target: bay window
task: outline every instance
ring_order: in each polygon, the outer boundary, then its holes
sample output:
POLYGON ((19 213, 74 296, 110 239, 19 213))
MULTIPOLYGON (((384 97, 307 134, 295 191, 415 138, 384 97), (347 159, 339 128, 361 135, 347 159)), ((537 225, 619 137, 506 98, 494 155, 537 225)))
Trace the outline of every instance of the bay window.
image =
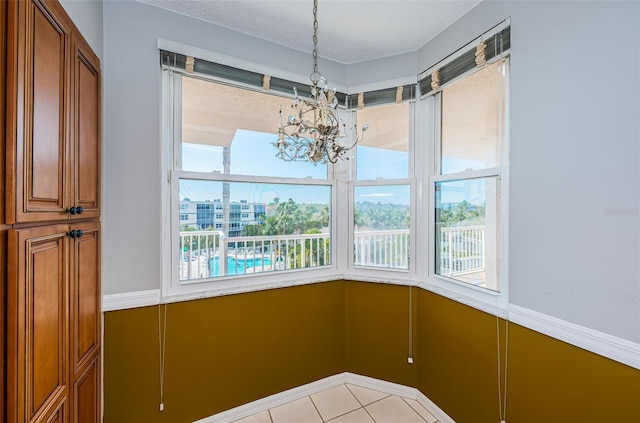
MULTIPOLYGON (((369 126, 346 160, 324 165, 298 161, 286 162, 276 157, 276 142, 281 107, 287 110, 295 87, 303 98, 311 93, 304 84, 161 50, 163 99, 163 170, 167 172, 163 193, 165 230, 163 234, 165 295, 199 295, 204 291, 237 292, 256 286, 281 286, 346 277, 422 285, 459 295, 506 298, 506 231, 508 216, 508 93, 510 29, 508 20, 418 76, 417 83, 348 95, 345 86, 338 90, 339 113, 347 128, 369 126)), ((342 145, 352 146, 356 137, 352 131, 342 145)))

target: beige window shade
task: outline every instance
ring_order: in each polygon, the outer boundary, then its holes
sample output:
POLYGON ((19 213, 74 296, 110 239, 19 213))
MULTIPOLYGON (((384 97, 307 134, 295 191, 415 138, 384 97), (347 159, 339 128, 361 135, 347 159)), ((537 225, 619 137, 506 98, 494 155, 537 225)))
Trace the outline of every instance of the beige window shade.
MULTIPOLYGON (((449 60, 445 59, 438 64, 431 67, 429 74, 425 71, 420 75, 418 83, 421 97, 435 92, 448 83, 467 72, 479 66, 483 66, 494 58, 504 55, 510 50, 510 25, 490 36, 482 36, 480 42, 476 43, 472 46, 466 46, 467 50, 461 54, 457 54, 455 58, 449 60)), ((496 27, 507 25, 506 21, 496 27)), ((495 32, 495 28, 487 32, 489 33, 495 32)))

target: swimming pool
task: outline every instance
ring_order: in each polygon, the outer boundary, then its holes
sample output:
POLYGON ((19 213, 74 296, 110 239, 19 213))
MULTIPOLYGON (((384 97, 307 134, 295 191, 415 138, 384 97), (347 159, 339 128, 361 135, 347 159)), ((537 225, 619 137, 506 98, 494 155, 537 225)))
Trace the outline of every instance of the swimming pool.
MULTIPOLYGON (((247 269, 258 267, 262 268, 264 263, 264 270, 270 270, 271 261, 269 257, 259 258, 236 259, 228 256, 227 261, 227 275, 238 275, 247 273, 247 269)), ((222 276, 220 274, 219 257, 214 257, 209 260, 209 269, 212 277, 222 276)))

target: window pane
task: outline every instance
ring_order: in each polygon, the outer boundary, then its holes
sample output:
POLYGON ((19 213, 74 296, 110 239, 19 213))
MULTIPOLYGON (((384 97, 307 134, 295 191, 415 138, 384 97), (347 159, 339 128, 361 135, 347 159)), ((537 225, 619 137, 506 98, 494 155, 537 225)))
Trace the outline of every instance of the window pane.
POLYGON ((306 162, 291 162, 287 163, 276 157, 277 150, 272 144, 277 138, 277 132, 280 119, 279 112, 281 105, 285 111, 290 105, 289 99, 264 93, 188 77, 182 77, 182 99, 181 108, 182 140, 182 170, 191 171, 228 173, 245 175, 301 178, 310 177, 321 179, 327 179, 327 165, 316 165, 306 162))
POLYGON ((409 103, 402 103, 357 110, 357 116, 358 128, 362 128, 363 125, 368 124, 369 128, 364 134, 364 138, 357 146, 357 179, 362 180, 387 179, 400 179, 408 177, 409 169, 409 103))
POLYGON ((498 217, 497 204, 497 177, 441 182, 435 184, 436 223, 435 232, 435 256, 435 273, 467 283, 495 290, 499 289, 497 281, 497 221, 498 217))
POLYGON ((252 273, 317 267, 331 265, 329 218, 331 187, 276 184, 244 183, 184 179, 180 181, 179 206, 180 223, 179 232, 179 274, 181 282, 252 273))
POLYGON ((504 105, 505 91, 503 85, 502 62, 497 62, 446 87, 442 91, 442 114, 441 173, 445 174, 496 167, 498 163, 500 142, 502 138, 504 123, 504 105))
POLYGON ((354 187, 355 210, 354 223, 354 265, 359 266, 405 269, 409 269, 410 221, 410 189, 408 185, 391 185, 387 186, 363 187, 354 187))

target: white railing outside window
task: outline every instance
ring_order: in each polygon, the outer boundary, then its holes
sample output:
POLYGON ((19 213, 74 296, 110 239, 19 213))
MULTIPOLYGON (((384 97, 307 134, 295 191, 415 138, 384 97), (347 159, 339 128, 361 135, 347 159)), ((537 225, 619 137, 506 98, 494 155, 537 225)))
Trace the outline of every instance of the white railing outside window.
POLYGON ((183 281, 279 270, 286 270, 315 267, 330 265, 330 252, 329 233, 268 236, 227 237, 221 231, 181 231, 180 236, 180 257, 179 270, 180 280, 183 281))
POLYGON ((440 228, 440 265, 438 274, 445 276, 461 276, 471 274, 477 274, 485 271, 485 226, 463 226, 461 227, 444 227, 440 228))
POLYGON ((409 269, 409 253, 410 229, 402 230, 388 230, 366 231, 358 231, 354 232, 354 265, 359 266, 370 266, 391 268, 398 269, 409 269))
MULTIPOLYGON (((180 280, 185 281, 272 271, 308 268, 330 265, 330 248, 329 233, 270 236, 226 237, 222 231, 182 231, 179 238, 180 255, 179 270, 180 280)), ((466 226, 464 227, 445 227, 440 230, 441 241, 440 274, 444 276, 453 276, 484 272, 485 266, 484 243, 485 226, 466 226)), ((384 267, 394 269, 409 269, 410 230, 380 230, 378 231, 359 231, 354 233, 354 265, 384 267)))

